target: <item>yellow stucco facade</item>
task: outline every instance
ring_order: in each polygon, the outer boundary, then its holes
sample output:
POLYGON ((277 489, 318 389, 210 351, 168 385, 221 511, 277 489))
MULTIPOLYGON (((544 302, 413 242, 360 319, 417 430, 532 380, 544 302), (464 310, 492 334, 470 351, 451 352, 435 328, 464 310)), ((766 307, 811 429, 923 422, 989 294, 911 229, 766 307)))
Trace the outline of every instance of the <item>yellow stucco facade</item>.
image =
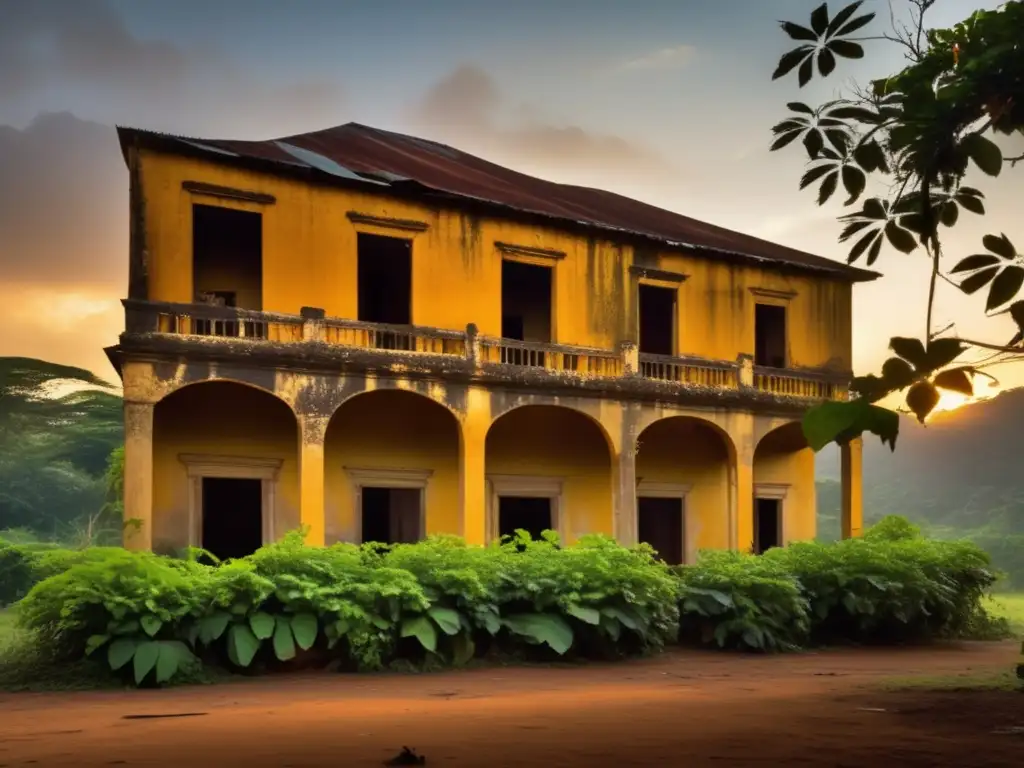
MULTIPOLYGON (((224 540, 237 524, 240 537, 265 541, 303 524, 311 544, 366 540, 372 533, 401 540, 450 532, 482 545, 518 521, 533 528, 545 521, 568 542, 588 533, 609 533, 625 543, 681 539, 675 560, 691 560, 703 548, 759 548, 815 536, 814 457, 799 434, 800 411, 819 399, 843 397, 851 359, 851 279, 754 260, 726 260, 678 245, 656 244, 594 231, 394 194, 382 187, 317 183, 208 157, 180 155, 136 141, 125 149, 132 183, 132 274, 125 333, 112 355, 121 372, 126 400, 126 545, 160 551, 224 540), (760 307, 778 307, 785 318, 778 366, 755 361, 760 307), (668 349, 646 353, 638 328, 659 318, 668 349), (648 322, 641 286, 662 289, 672 307, 648 322), (543 273, 544 280, 512 297, 510 283, 543 273), (364 319, 371 305, 397 314, 398 322, 364 319), (659 515, 680 516, 669 525, 659 515)), ((860 528, 860 453, 855 443, 844 450, 844 531, 857 536, 860 528)))

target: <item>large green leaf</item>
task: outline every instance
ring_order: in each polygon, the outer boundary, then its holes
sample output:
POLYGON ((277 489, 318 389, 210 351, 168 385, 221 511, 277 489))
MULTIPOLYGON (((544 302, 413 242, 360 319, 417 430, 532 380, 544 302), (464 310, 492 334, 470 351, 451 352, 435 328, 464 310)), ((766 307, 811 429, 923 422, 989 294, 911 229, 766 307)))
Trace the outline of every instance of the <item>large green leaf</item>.
POLYGON ((205 645, 210 645, 222 636, 226 629, 231 619, 231 615, 223 610, 206 616, 199 620, 199 639, 205 645))
POLYGON ((137 640, 132 637, 121 637, 114 640, 108 647, 108 652, 107 657, 110 668, 115 671, 120 669, 126 665, 135 655, 138 644, 137 640))
POLYGON ((275 627, 273 635, 273 646, 276 657, 281 661, 287 661, 293 659, 296 654, 296 647, 290 620, 286 617, 282 616, 277 616, 275 623, 275 627))
POLYGON ((403 619, 401 626, 401 637, 416 637, 424 648, 431 652, 436 651, 437 645, 437 632, 434 623, 429 620, 427 616, 422 615, 418 615, 403 619))
POLYGON ((239 667, 246 668, 251 664, 260 646, 260 641, 253 633, 247 624, 236 623, 231 625, 228 634, 228 655, 231 662, 239 667))
POLYGON ((275 617, 263 611, 259 611, 252 614, 249 618, 249 625, 255 637, 262 641, 268 639, 273 635, 275 627, 275 617))
POLYGON ((454 636, 460 632, 461 626, 460 614, 456 611, 452 609, 440 606, 432 606, 427 611, 428 615, 433 619, 444 633, 450 636, 454 636))
POLYGON ((134 678, 136 685, 141 685, 146 676, 154 669, 159 657, 161 645, 158 641, 148 640, 138 644, 133 659, 133 668, 134 678))
POLYGON ((866 432, 874 433, 894 450, 899 430, 899 417, 895 412, 869 403, 862 398, 846 402, 826 402, 813 407, 806 412, 802 421, 803 432, 810 448, 816 452, 838 439, 850 439, 866 432))
POLYGON ((93 635, 88 638, 86 644, 86 655, 90 655, 100 648, 111 639, 111 636, 107 634, 100 634, 96 635, 93 635))
POLYGON ((452 638, 453 648, 453 663, 459 667, 469 662, 475 654, 475 644, 469 632, 461 632, 452 638))
POLYGON ((291 626, 294 637, 297 644, 302 650, 309 650, 315 644, 318 633, 318 620, 316 615, 311 613, 298 613, 291 618, 291 626))
POLYGON ((515 634, 539 644, 546 644, 560 655, 566 653, 572 645, 573 639, 573 631, 570 625, 560 616, 552 614, 529 613, 508 616, 502 620, 504 625, 515 634))
POLYGON ((159 653, 156 663, 156 682, 161 684, 173 678, 182 665, 193 658, 192 654, 184 643, 177 641, 161 641, 159 645, 159 653))
POLYGON ((153 637, 157 634, 163 625, 162 620, 158 617, 151 614, 145 614, 140 619, 140 624, 142 629, 148 636, 153 637))
POLYGON ((599 611, 591 607, 581 605, 577 603, 570 603, 565 609, 568 614, 588 624, 595 625, 599 625, 601 619, 601 615, 599 611))

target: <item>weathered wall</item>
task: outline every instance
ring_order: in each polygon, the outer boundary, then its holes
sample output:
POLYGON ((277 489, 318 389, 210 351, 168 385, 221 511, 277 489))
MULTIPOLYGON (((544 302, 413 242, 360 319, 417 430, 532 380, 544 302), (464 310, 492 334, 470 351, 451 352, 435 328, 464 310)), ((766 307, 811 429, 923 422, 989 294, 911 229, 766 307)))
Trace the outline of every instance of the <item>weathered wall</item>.
POLYGON ((791 365, 851 367, 850 286, 806 277, 787 277, 749 266, 735 266, 687 255, 647 252, 635 255, 633 247, 545 228, 437 210, 368 193, 310 186, 299 182, 243 170, 221 168, 211 163, 143 152, 141 176, 146 215, 150 299, 185 303, 192 300, 192 203, 199 203, 258 212, 263 215, 263 309, 296 314, 302 306, 321 306, 330 317, 356 317, 356 235, 360 232, 413 239, 413 323, 460 331, 473 322, 484 335, 499 336, 501 329, 500 295, 501 253, 496 243, 563 251, 566 257, 555 262, 553 339, 561 343, 606 348, 636 337, 636 279, 628 269, 633 264, 681 272, 689 276, 679 289, 679 353, 729 360, 753 351, 753 307, 758 298, 750 289, 767 290, 789 305, 789 348, 791 365), (277 201, 269 205, 221 199, 182 190, 182 181, 199 181, 274 195, 277 201), (348 220, 349 210, 377 217, 418 221, 428 225, 425 232, 408 232, 348 220))
POLYGON ((786 496, 783 504, 784 516, 783 527, 784 543, 813 539, 816 535, 815 453, 806 446, 797 426, 791 424, 770 432, 760 440, 755 451, 753 464, 755 490, 758 484, 787 485, 786 496))
POLYGON ((278 478, 274 525, 278 535, 299 527, 298 436, 295 418, 287 405, 272 395, 241 383, 223 382, 208 382, 185 387, 171 394, 156 405, 153 426, 153 548, 174 549, 188 545, 189 480, 185 466, 180 459, 181 454, 198 454, 280 459, 282 463, 278 478))
POLYGON ((359 395, 345 402, 333 416, 327 430, 325 444, 325 507, 327 542, 356 540, 360 510, 355 508, 355 485, 346 469, 430 470, 425 499, 426 535, 438 533, 459 533, 461 529, 459 486, 459 424, 453 414, 440 405, 416 393, 399 390, 378 390, 359 395))
POLYGON ((671 417, 654 423, 640 435, 636 469, 637 480, 641 487, 640 496, 644 482, 689 486, 684 504, 687 561, 691 563, 698 550, 708 548, 725 548, 729 547, 729 500, 728 491, 730 452, 725 438, 713 427, 696 419, 684 417, 671 417))

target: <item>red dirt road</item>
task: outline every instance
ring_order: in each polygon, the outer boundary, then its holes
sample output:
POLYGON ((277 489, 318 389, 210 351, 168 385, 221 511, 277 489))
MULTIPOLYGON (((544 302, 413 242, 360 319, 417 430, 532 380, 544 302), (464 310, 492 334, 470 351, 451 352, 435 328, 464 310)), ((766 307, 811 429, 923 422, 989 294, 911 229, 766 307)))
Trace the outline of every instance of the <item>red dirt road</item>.
POLYGON ((0 695, 0 766, 131 766, 348 767, 379 766, 406 744, 418 749, 435 766, 502 768, 518 766, 664 766, 668 768, 702 766, 948 766, 985 768, 1024 765, 1024 695, 1012 692, 951 693, 883 691, 879 684, 892 677, 974 675, 1013 667, 1020 645, 1002 643, 891 651, 836 651, 781 657, 756 657, 680 651, 638 662, 565 668, 502 668, 413 676, 346 676, 322 674, 164 691, 0 695), (125 718, 134 715, 165 715, 203 713, 189 717, 125 718))

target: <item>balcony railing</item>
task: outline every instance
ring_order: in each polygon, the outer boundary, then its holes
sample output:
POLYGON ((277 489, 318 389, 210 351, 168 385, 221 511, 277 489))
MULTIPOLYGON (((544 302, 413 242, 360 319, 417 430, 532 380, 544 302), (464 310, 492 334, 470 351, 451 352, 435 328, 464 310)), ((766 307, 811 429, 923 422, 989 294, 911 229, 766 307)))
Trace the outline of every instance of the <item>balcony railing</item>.
POLYGON ((420 326, 379 324, 325 317, 323 310, 306 308, 296 315, 192 304, 175 304, 125 300, 127 334, 149 334, 200 337, 250 343, 313 344, 378 351, 383 354, 461 358, 481 370, 510 367, 590 379, 618 379, 630 377, 684 390, 690 388, 749 391, 789 399, 812 401, 847 399, 848 376, 834 372, 781 370, 753 366, 750 356, 742 356, 736 361, 719 361, 699 358, 638 354, 635 344, 626 343, 617 351, 548 343, 530 342, 481 336, 471 324, 464 333, 420 326))

